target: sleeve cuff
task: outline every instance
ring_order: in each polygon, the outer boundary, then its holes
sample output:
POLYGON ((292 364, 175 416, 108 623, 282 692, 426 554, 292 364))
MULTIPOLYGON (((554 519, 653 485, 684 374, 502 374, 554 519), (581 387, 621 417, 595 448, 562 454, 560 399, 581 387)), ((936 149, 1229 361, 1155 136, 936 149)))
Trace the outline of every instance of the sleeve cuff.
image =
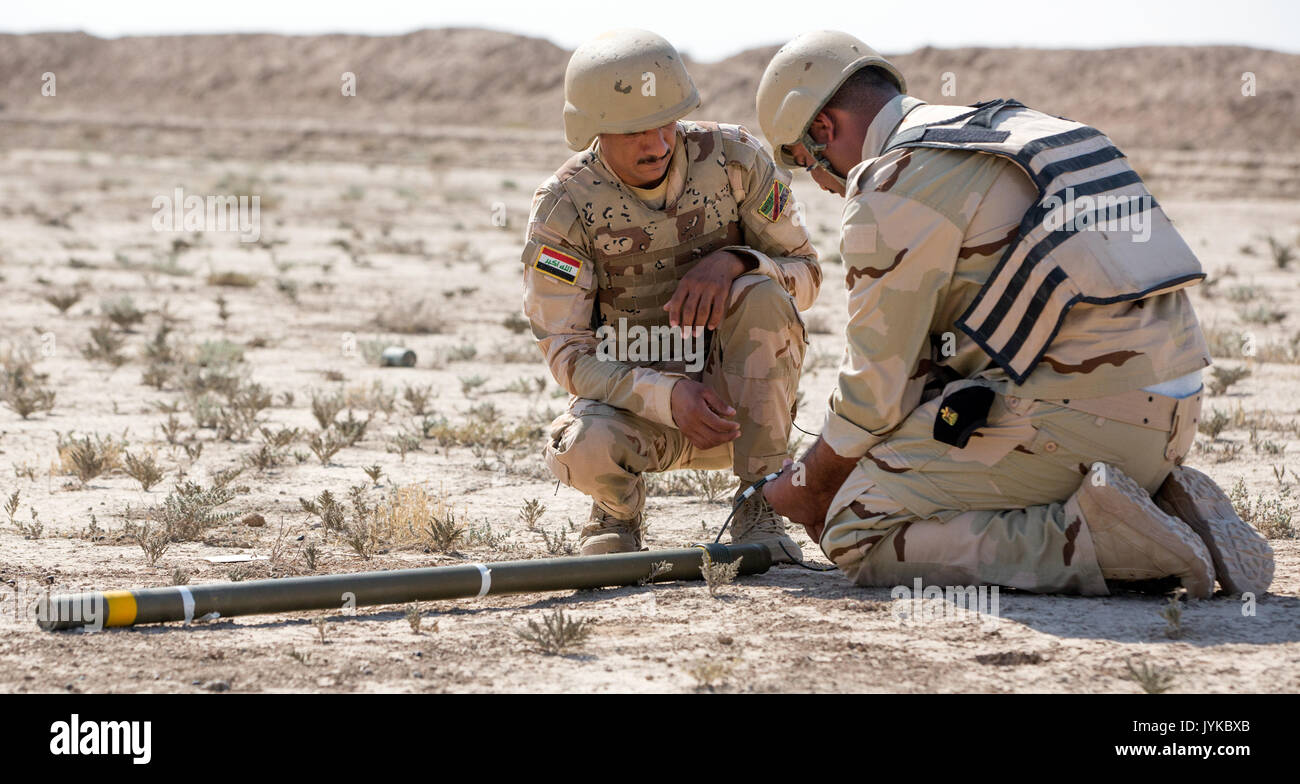
POLYGON ((828 409, 821 435, 822 439, 840 457, 848 459, 857 459, 862 457, 874 446, 884 440, 883 436, 878 436, 860 427, 832 410, 828 409))
POLYGON ((746 246, 727 246, 721 249, 748 258, 757 265, 753 269, 747 270, 745 274, 759 273, 770 277, 784 287, 784 277, 779 266, 767 254, 746 246))
POLYGON ((671 428, 676 428, 671 409, 671 395, 676 382, 683 378, 687 378, 684 374, 659 372, 660 379, 656 380, 647 392, 644 409, 639 413, 642 417, 671 428))

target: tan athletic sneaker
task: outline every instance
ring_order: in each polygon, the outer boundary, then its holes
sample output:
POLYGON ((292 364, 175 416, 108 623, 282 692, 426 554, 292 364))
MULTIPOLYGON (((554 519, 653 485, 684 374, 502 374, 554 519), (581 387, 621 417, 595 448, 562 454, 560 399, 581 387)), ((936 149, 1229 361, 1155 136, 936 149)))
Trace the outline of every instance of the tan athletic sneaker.
POLYGON ((580 554, 584 556, 626 552, 635 552, 642 549, 643 531, 641 514, 631 521, 616 518, 606 512, 597 504, 593 503, 588 525, 581 529, 580 554))
POLYGON ((1210 553, 1218 580, 1223 590, 1234 595, 1246 592, 1264 594, 1271 583, 1275 568, 1273 552, 1266 538, 1237 515, 1229 498, 1212 479, 1200 471, 1185 466, 1174 469, 1156 494, 1155 500, 1161 509, 1183 521, 1200 536, 1210 553))
MULTIPOLYGON (((777 514, 759 491, 743 502, 733 519, 730 527, 732 544, 762 543, 769 548, 773 563, 795 563, 802 559, 801 547, 787 534, 785 519, 777 514)), ((749 485, 744 483, 733 497, 733 506, 749 485)))
POLYGON ((1103 578, 1107 580, 1140 581, 1176 576, 1191 597, 1203 599, 1213 594, 1215 573, 1211 556, 1202 540, 1182 521, 1165 513, 1137 483, 1113 466, 1106 464, 1103 484, 1094 484, 1091 473, 1065 505, 1066 514, 1081 516, 1091 536, 1103 578))

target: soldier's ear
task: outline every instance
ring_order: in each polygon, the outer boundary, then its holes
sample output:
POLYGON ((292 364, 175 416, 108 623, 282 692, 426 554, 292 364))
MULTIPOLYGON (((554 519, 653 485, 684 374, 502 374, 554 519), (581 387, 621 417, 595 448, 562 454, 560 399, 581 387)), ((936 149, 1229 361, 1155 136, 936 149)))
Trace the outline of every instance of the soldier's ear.
POLYGON ((822 110, 817 114, 809 128, 809 134, 818 144, 829 144, 834 141, 839 130, 833 117, 826 111, 822 110))

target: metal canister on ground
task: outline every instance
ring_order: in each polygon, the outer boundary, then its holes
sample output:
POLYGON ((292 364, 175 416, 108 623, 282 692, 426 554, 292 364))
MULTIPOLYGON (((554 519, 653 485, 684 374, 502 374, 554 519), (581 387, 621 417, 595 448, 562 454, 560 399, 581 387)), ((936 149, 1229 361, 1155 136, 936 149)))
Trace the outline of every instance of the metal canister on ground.
POLYGON ((383 350, 381 364, 385 366, 404 367, 414 367, 416 363, 416 355, 414 351, 400 346, 390 346, 383 350))

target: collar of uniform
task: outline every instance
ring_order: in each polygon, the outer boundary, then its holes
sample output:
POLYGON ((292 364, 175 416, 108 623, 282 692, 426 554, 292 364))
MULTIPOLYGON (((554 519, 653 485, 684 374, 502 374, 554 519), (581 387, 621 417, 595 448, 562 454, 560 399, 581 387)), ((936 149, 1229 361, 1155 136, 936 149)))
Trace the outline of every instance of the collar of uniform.
POLYGON ((877 114, 870 124, 866 133, 862 150, 862 160, 846 174, 846 197, 851 198, 855 195, 857 179, 861 173, 877 159, 905 116, 917 107, 923 105, 924 101, 904 94, 900 94, 891 99, 877 114))
POLYGON ((870 124, 865 137, 862 152, 862 160, 873 159, 879 157, 888 141, 906 115, 915 108, 925 103, 919 99, 904 94, 900 94, 891 99, 877 114, 870 124))

